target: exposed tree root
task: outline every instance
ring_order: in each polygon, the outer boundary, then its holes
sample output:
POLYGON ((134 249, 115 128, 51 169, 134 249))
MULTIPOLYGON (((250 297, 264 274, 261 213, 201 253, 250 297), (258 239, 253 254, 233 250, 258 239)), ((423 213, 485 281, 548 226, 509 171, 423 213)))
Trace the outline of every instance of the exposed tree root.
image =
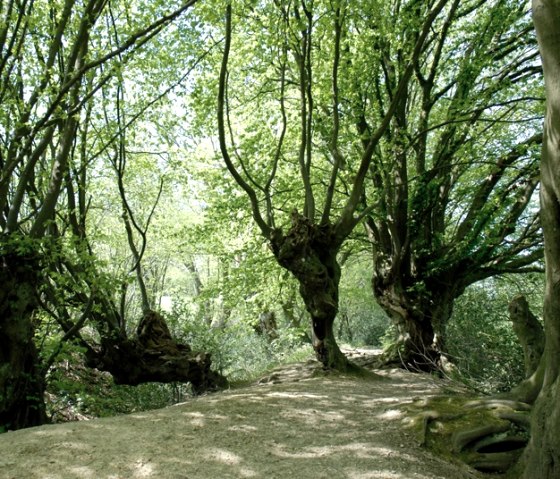
POLYGON ((476 443, 472 449, 477 450, 476 444, 481 440, 492 437, 496 434, 502 433, 508 431, 510 425, 506 422, 502 423, 485 425, 465 430, 460 430, 454 433, 452 437, 453 449, 456 452, 461 452, 467 448, 471 444, 476 443))
POLYGON ((497 415, 500 418, 511 422, 524 429, 529 430, 530 427, 531 417, 529 412, 498 412, 497 415))
POLYGON ((485 398, 481 399, 475 400, 467 402, 464 406, 471 409, 479 409, 500 410, 509 409, 517 411, 530 411, 532 407, 528 404, 520 401, 511 400, 507 399, 489 398, 485 398))
POLYGON ((476 459, 468 462, 470 466, 482 472, 493 473, 501 473, 510 469, 518 459, 521 452, 514 454, 510 452, 486 454, 479 454, 476 459))
POLYGON ((494 399, 472 399, 461 397, 438 397, 427 400, 416 401, 412 407, 414 415, 411 424, 417 429, 420 444, 435 450, 441 454, 460 459, 481 472, 504 473, 516 463, 528 442, 530 405, 518 401, 494 399))
POLYGON ((425 446, 427 442, 428 431, 429 429, 430 423, 436 420, 452 420, 460 418, 463 414, 451 414, 443 415, 435 411, 428 411, 422 415, 422 423, 420 439, 419 444, 421 446, 425 446))

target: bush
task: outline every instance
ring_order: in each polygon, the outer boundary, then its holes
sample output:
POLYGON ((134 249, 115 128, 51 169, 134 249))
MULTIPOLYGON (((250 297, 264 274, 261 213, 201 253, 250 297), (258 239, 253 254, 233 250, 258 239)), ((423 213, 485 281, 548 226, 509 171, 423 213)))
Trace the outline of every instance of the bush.
POLYGON ((302 341, 302 332, 294 328, 279 326, 278 331, 278 337, 271 341, 264 335, 257 334, 253 326, 248 319, 241 316, 230 316, 227 321, 219 327, 212 326, 190 311, 190 307, 183 307, 179 304, 175 307, 168 320, 169 324, 173 325, 174 333, 179 340, 188 344, 196 351, 204 351, 212 354, 213 368, 228 378, 229 382, 244 381, 254 379, 276 365, 297 360, 310 355, 310 346, 302 341))
POLYGON ((513 331, 508 312, 509 301, 517 294, 521 292, 526 294, 528 300, 533 302, 532 309, 536 315, 540 309, 538 303, 540 295, 532 293, 542 291, 539 286, 539 276, 532 280, 528 277, 524 279, 501 279, 487 280, 469 287, 463 295, 456 301, 453 314, 447 332, 447 344, 448 352, 458 368, 461 379, 470 385, 487 393, 495 393, 509 390, 524 379, 524 362, 522 349, 513 331))

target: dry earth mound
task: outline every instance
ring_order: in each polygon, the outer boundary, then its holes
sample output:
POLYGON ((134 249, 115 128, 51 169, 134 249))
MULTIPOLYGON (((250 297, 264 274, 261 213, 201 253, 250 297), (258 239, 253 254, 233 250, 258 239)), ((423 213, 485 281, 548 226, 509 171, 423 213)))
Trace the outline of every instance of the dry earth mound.
MULTIPOLYGON (((204 396, 164 409, 110 418, 38 427, 0 435, 0 478, 33 479, 165 478, 176 479, 258 478, 318 479, 322 478, 381 479, 475 479, 483 476, 458 461, 449 462, 432 454, 421 445, 413 430, 407 426, 406 408, 420 399, 442 394, 451 384, 431 377, 398 370, 380 371, 378 375, 359 377, 322 373, 316 363, 311 362, 278 369, 254 385, 204 396)), ((358 362, 367 363, 368 359, 359 350, 353 356, 358 362)))

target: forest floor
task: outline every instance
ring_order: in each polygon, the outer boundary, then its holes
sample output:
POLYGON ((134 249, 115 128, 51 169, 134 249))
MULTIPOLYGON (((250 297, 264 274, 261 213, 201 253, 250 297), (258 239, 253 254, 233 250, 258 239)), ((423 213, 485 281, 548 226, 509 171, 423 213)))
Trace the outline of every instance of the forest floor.
MULTIPOLYGON (((324 373, 315 361, 279 367, 254 384, 197 397, 186 402, 163 409, 108 418, 43 426, 0 435, 0 478, 21 479, 91 479, 110 478, 213 479, 236 478, 297 479, 474 479, 484 477, 459 461, 438 457, 422 446, 407 420, 406 407, 419 399, 444 394, 460 394, 460 388, 448 381, 400 370, 377 370, 369 376, 361 377, 324 373)), ((350 355, 356 362, 367 365, 372 354, 362 350, 353 350, 350 355)))

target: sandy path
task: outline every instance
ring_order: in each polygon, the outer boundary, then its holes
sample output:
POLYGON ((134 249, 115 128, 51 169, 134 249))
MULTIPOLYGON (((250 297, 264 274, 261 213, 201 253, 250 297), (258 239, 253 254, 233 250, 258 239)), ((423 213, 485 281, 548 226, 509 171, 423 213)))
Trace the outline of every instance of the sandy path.
POLYGON ((450 464, 418 446, 413 433, 403 425, 402 407, 415 399, 440 392, 444 383, 430 377, 398 371, 385 371, 383 380, 353 378, 341 376, 313 377, 314 366, 302 365, 296 369, 284 368, 271 375, 261 384, 200 397, 186 403, 159 410, 111 418, 39 427, 0 435, 0 478, 43 479, 153 478, 194 479, 250 478, 295 479, 345 478, 358 479, 471 479, 481 477, 461 464, 450 464))

